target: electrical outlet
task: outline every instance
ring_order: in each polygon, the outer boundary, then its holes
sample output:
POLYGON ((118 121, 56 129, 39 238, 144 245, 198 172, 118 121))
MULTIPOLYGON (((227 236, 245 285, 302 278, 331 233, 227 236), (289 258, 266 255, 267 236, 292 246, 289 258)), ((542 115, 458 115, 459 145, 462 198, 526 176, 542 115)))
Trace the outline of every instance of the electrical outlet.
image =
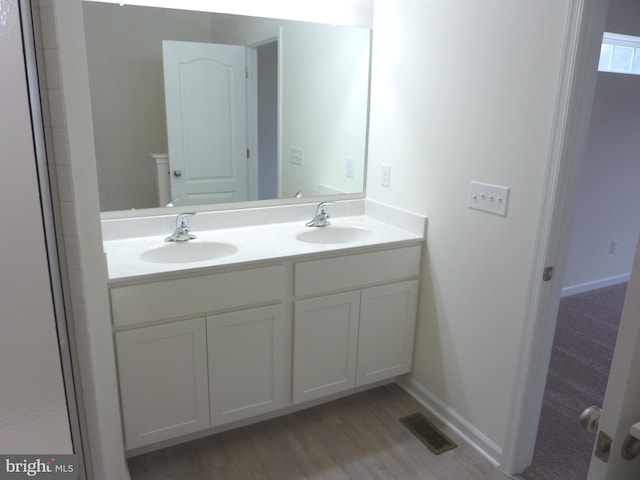
POLYGON ((386 164, 382 164, 381 167, 381 186, 385 187, 389 187, 390 185, 390 165, 386 164))
POLYGON ((349 178, 353 178, 354 176, 354 162, 353 158, 347 156, 346 161, 346 177, 349 178))
POLYGON ((619 245, 619 241, 618 239, 614 239, 611 241, 610 250, 610 254, 617 254, 618 249, 619 245))
POLYGON ((502 216, 506 216, 508 203, 509 192, 509 188, 503 186, 487 184, 479 182, 472 181, 469 193, 469 208, 475 209, 502 216))

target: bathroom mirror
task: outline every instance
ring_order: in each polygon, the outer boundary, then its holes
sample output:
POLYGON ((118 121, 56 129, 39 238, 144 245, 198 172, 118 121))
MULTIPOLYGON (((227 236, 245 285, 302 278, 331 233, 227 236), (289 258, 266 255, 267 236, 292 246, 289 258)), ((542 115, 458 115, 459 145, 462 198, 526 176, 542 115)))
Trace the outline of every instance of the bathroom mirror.
POLYGON ((101 211, 106 212, 159 208, 167 206, 210 205, 238 206, 236 202, 291 201, 297 196, 308 197, 363 194, 364 186, 367 137, 371 29, 243 16, 83 1, 83 7, 101 211), (235 46, 245 52, 246 84, 216 98, 239 75, 230 71, 226 60, 209 57, 198 50, 202 45, 235 46), (196 50, 191 57, 171 56, 173 46, 196 50), (232 101, 242 92, 247 97, 230 114, 232 101), (246 115, 243 127, 236 126, 236 109, 246 115), (244 142, 239 148, 237 138, 244 142))

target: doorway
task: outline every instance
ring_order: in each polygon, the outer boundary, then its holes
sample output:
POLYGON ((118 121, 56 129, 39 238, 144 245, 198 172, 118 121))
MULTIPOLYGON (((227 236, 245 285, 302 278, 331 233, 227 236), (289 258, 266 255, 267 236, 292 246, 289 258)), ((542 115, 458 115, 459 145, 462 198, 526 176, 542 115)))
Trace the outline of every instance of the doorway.
POLYGON ((586 406, 602 406, 625 298, 627 282, 565 297, 561 300, 538 430, 532 464, 525 471, 522 476, 525 480, 545 480, 549 479, 578 480, 586 479, 596 432, 588 432, 581 428, 577 420, 586 406))
POLYGON ((279 69, 278 52, 278 41, 275 39, 255 46, 257 64, 255 69, 258 78, 257 99, 257 111, 258 133, 257 137, 258 173, 257 199, 261 200, 279 198, 280 193, 278 187, 279 182, 278 153, 278 73, 279 69))
MULTIPOLYGON (((563 294, 568 295, 590 291, 627 281, 631 266, 638 232, 637 215, 632 209, 640 200, 636 193, 640 172, 635 156, 640 144, 636 139, 638 124, 636 118, 640 103, 634 101, 640 86, 640 76, 600 72, 597 76, 591 119, 585 150, 583 171, 576 199, 575 215, 572 219, 573 229, 568 256, 560 256, 561 262, 566 262, 563 294), (625 250, 618 249, 621 243, 625 244, 625 250)), ((635 35, 640 33, 629 29, 639 24, 640 12, 638 6, 624 0, 610 0, 605 31, 635 35)), ((540 443, 555 445, 562 440, 557 438, 545 441, 538 438, 536 456, 540 450, 540 443)), ((590 405, 582 404, 573 407, 579 410, 573 421, 576 427, 580 411, 590 405)), ((586 471, 594 436, 590 433, 589 438, 586 471)), ((607 368, 601 381, 606 386, 607 368)), ((540 429, 544 428, 544 406, 540 429)), ((598 32, 594 29, 594 35, 601 35, 602 29, 598 32)), ((551 356, 552 368, 554 360, 555 351, 551 356)), ((538 476, 528 476, 524 478, 545 478, 538 476)), ((585 479, 583 471, 582 475, 574 478, 585 479)), ((571 478, 563 475, 556 478, 571 478)), ((534 458, 534 466, 539 459, 534 458)), ((575 451, 575 445, 569 451, 575 451)))

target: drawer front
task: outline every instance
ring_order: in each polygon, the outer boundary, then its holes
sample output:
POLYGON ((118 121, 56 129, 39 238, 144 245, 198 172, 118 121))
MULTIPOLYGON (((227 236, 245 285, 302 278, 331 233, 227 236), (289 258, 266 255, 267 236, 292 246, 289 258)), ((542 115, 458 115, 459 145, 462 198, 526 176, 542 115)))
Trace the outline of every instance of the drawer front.
POLYGON ((128 326, 148 322, 196 315, 283 299, 286 291, 285 267, 281 265, 267 267, 149 283, 129 286, 115 287, 111 289, 111 302, 114 327, 128 326))
POLYGON ((337 257, 296 263, 295 268, 295 296, 310 295, 345 289, 358 288, 363 286, 419 276, 421 253, 421 245, 402 248, 337 257))

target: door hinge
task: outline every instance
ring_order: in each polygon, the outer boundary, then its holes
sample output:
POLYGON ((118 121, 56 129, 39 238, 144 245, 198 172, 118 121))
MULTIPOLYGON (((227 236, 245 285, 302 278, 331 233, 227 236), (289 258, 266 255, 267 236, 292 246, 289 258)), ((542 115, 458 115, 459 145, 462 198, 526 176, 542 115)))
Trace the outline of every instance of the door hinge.
POLYGON ((250 150, 248 147, 246 150, 246 158, 249 159, 250 157, 250 150))
POLYGON ((245 78, 248 79, 249 77, 249 71, 248 67, 245 67, 245 78))
POLYGON ((554 271, 554 267, 552 266, 548 266, 544 268, 542 277, 544 282, 546 282, 552 280, 554 271))

